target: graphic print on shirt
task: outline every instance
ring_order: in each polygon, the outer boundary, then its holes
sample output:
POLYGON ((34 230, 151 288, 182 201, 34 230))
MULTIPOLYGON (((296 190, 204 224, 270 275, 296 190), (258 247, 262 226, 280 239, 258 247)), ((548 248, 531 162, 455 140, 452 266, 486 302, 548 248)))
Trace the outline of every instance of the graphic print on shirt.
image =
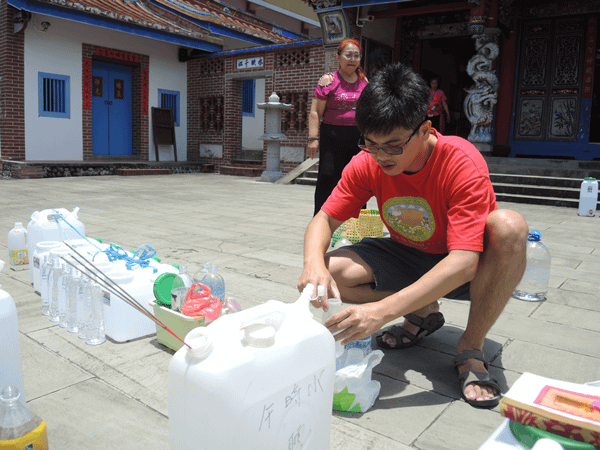
POLYGON ((337 100, 341 103, 340 104, 338 109, 343 110, 351 110, 355 109, 355 106, 356 100, 354 95, 343 92, 337 96, 337 100))
POLYGON ((389 227, 402 236, 409 240, 417 242, 422 242, 426 241, 432 237, 435 231, 435 222, 431 208, 427 201, 419 197, 395 197, 386 201, 383 206, 383 217, 389 227))

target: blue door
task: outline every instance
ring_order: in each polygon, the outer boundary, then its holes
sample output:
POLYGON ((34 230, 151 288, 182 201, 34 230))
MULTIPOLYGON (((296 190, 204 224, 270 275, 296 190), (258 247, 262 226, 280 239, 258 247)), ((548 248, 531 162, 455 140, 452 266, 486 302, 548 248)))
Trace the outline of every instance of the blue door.
POLYGON ((92 121, 93 155, 132 155, 132 68, 103 62, 94 62, 92 70, 92 121))

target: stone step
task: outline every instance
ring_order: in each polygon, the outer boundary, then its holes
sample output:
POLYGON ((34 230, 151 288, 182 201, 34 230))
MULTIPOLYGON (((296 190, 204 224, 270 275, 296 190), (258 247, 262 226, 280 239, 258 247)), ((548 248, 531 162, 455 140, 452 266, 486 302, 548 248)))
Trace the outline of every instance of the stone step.
POLYGON ((263 171, 262 167, 253 167, 231 166, 221 166, 220 173, 226 175, 242 176, 251 177, 260 177, 263 171))
POLYGON ((496 194, 501 193, 505 194, 526 195, 537 197, 563 198, 574 199, 579 199, 580 189, 574 188, 550 185, 528 185, 509 183, 500 183, 492 181, 492 185, 496 194))
POLYGON ((558 197, 547 197, 528 195, 507 194, 496 192, 496 198, 498 202, 504 202, 521 203, 538 205, 542 205, 564 207, 573 207, 576 215, 578 210, 579 199, 573 199, 558 197))

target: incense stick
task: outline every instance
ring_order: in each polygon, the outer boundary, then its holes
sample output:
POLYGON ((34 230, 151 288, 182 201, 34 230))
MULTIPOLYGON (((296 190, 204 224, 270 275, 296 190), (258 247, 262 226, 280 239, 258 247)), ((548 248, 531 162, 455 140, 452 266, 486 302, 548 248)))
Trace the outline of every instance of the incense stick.
POLYGON ((91 275, 82 270, 63 257, 61 257, 64 261, 92 280, 118 297, 134 308, 148 317, 159 326, 164 329, 180 341, 189 348, 191 349, 191 346, 171 330, 161 321, 148 311, 133 297, 126 291, 95 266, 69 244, 65 242, 67 246, 84 260, 85 262, 80 261, 75 256, 70 255, 75 261, 83 266, 91 275), (110 281, 112 286, 108 284, 106 280, 110 281), (115 288, 119 290, 121 292, 117 292, 115 288), (89 267, 90 265, 94 270, 89 267))

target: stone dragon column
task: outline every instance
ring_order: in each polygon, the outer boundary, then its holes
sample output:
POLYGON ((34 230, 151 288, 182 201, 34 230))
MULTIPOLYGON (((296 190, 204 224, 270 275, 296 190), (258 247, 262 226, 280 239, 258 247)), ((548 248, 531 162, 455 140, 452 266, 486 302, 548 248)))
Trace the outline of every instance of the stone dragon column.
POLYGON ((473 79, 474 83, 470 88, 465 89, 468 94, 464 101, 464 112, 471 125, 471 129, 468 139, 485 155, 490 155, 492 151, 492 135, 494 124, 495 105, 497 101, 499 82, 493 63, 499 54, 499 47, 497 43, 497 38, 500 33, 500 29, 486 27, 488 17, 482 4, 473 9, 469 24, 469 31, 475 41, 476 54, 470 59, 467 65, 467 73, 473 79), (484 15, 472 15, 477 12, 486 14, 484 15))

